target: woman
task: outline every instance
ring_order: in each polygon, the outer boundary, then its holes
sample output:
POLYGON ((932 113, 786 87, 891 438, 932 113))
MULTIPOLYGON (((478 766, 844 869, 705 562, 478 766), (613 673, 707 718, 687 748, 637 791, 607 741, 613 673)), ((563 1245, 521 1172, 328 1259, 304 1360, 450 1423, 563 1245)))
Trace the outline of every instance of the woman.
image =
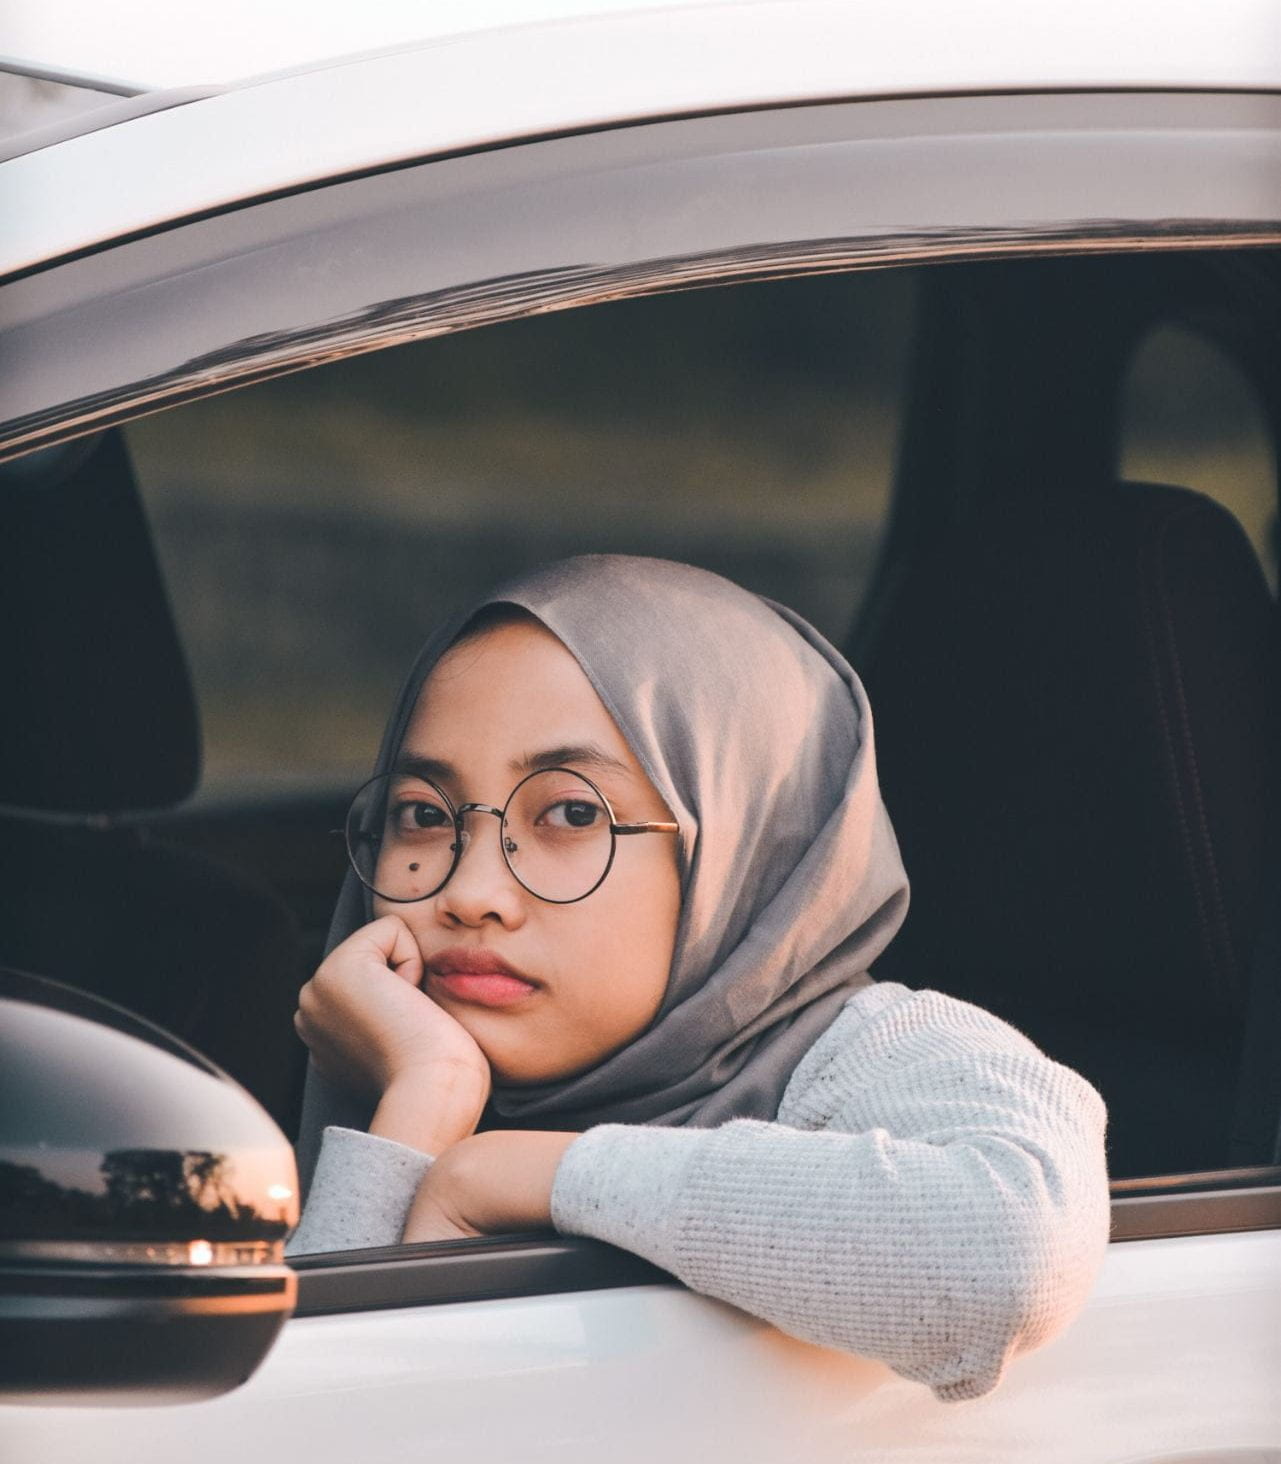
POLYGON ((352 859, 325 961, 301 995, 298 1028, 314 1057, 301 1146, 304 1169, 328 1124, 295 1252, 555 1226, 622 1246, 799 1337, 880 1359, 949 1400, 975 1397, 995 1386, 1009 1357, 1056 1334, 1079 1308, 1100 1265, 1108 1230, 1103 1104, 1090 1086, 995 1017, 939 993, 872 981, 867 971, 904 919, 908 886, 877 786, 870 709, 847 662, 800 617, 698 568, 656 560, 592 555, 555 564, 504 587, 439 634, 421 653, 386 732, 377 772, 348 819, 352 859))

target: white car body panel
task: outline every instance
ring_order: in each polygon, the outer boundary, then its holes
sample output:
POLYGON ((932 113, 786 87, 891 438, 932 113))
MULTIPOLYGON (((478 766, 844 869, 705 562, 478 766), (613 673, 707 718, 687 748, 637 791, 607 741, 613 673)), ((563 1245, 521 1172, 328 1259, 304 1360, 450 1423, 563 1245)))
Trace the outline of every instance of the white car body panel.
POLYGON ((1080 89, 1281 90, 1281 7, 1268 0, 1223 0, 1214 7, 1163 4, 1160 0, 1091 0, 1034 14, 1016 0, 965 5, 834 0, 761 0, 751 4, 700 4, 666 10, 600 15, 450 37, 419 47, 284 75, 70 139, 0 164, 0 213, 7 221, 0 252, 0 277, 188 216, 325 179, 521 138, 689 113, 865 96, 1080 89))
POLYGON ((261 1370, 243 1389, 209 1403, 162 1410, 0 1409, 0 1452, 8 1464, 135 1464, 141 1459, 181 1459, 186 1464, 254 1464, 304 1458, 310 1464, 402 1464, 414 1457, 487 1464, 584 1464, 733 1459, 734 1464, 845 1464, 864 1459, 920 1464, 1027 1461, 1046 1464, 1145 1464, 1194 1458, 1266 1464, 1281 1460, 1281 1334, 1276 1307, 1281 1231, 1115 1243, 1086 1310, 1060 1339, 1013 1364, 1000 1388, 982 1400, 946 1405, 881 1365, 800 1343, 721 1303, 660 1286, 292 1320, 261 1370))

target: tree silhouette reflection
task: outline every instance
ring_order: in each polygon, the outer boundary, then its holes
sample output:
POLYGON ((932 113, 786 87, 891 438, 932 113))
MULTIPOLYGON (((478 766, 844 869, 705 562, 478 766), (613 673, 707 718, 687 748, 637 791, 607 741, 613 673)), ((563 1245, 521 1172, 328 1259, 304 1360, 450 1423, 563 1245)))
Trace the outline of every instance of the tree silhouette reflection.
POLYGON ((0 1161, 0 1238, 17 1240, 92 1239, 179 1241, 190 1240, 276 1240, 284 1237, 288 1227, 283 1218, 266 1216, 250 1198, 237 1192, 228 1156, 207 1151, 182 1151, 158 1149, 121 1149, 105 1153, 99 1167, 105 1189, 98 1193, 52 1180, 36 1166, 0 1161))

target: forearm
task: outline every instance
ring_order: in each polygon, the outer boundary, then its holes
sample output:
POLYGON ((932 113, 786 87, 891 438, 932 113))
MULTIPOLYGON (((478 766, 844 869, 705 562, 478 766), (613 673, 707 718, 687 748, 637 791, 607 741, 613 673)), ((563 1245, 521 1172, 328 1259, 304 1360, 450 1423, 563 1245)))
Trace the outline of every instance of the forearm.
POLYGON ((384 1091, 370 1125, 369 1133, 436 1156, 475 1132, 488 1095, 488 1085, 483 1075, 468 1067, 450 1064, 440 1064, 420 1069, 411 1068, 397 1075, 384 1091))
POLYGON ((454 1238, 459 1235, 508 1233, 552 1227, 551 1196, 558 1165, 577 1134, 549 1131, 514 1131, 494 1130, 468 1138, 446 1151, 421 1186, 404 1229, 404 1241, 415 1242, 454 1238))
POLYGON ((408 1069, 388 1084, 367 1133, 332 1127, 326 1130, 303 1216, 287 1250, 292 1254, 399 1244, 416 1193, 434 1160, 474 1133, 489 1091, 481 1077, 465 1067, 446 1064, 427 1069, 408 1069))

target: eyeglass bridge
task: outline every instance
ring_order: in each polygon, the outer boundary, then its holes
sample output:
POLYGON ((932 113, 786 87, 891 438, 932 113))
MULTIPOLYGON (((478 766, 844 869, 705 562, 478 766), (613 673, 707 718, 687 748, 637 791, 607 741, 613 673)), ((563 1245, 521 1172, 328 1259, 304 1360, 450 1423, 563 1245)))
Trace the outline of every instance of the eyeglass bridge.
MULTIPOLYGON (((463 815, 473 811, 479 811, 494 815, 505 825, 506 821, 504 810, 478 802, 469 802, 458 806, 456 810, 456 824, 460 837, 460 845, 454 846, 453 852, 460 854, 466 851, 467 842, 470 836, 461 823, 463 815)), ((507 854, 518 852, 518 844, 504 831, 501 835, 503 848, 507 854)))

